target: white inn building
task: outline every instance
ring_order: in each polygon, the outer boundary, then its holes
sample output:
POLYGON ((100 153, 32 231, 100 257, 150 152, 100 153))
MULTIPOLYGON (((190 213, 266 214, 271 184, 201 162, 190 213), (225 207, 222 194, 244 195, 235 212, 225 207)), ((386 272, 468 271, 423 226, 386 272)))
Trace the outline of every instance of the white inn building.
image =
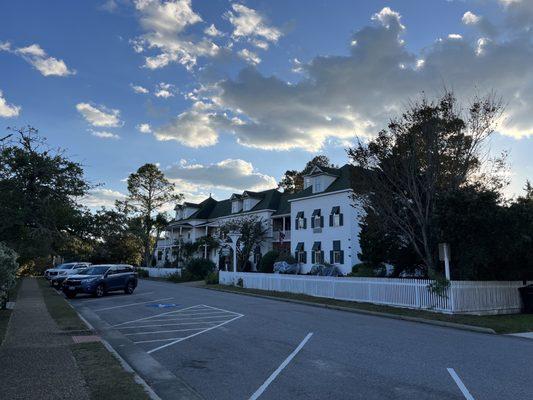
MULTIPOLYGON (((263 243, 255 249, 250 259, 253 269, 258 267, 259 259, 268 251, 274 249, 280 252, 290 252, 300 263, 302 273, 309 272, 313 264, 326 262, 335 265, 345 274, 351 272, 352 266, 359 262, 357 255, 360 250, 358 238, 359 228, 359 216, 357 211, 352 205, 350 182, 354 167, 349 165, 338 168, 314 167, 308 176, 304 176, 304 190, 293 194, 287 194, 274 189, 257 192, 246 191, 241 194, 233 194, 229 199, 217 201, 210 197, 198 204, 186 202, 175 207, 176 213, 175 220, 168 225, 165 232, 165 239, 157 241, 156 254, 157 266, 176 263, 183 245, 188 242, 194 242, 204 236, 218 236, 218 228, 229 220, 249 215, 255 215, 262 220, 268 233, 263 243)), ((206 244, 201 247, 198 254, 215 262, 220 268, 224 268, 231 259, 221 248, 211 248, 206 244)))

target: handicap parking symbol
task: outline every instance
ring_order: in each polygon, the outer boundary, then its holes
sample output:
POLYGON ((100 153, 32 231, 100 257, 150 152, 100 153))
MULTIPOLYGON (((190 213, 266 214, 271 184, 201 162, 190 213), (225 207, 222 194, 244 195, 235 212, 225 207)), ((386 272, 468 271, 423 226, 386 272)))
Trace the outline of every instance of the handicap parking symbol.
POLYGON ((146 305, 147 307, 160 308, 165 308, 178 307, 179 305, 180 304, 170 303, 161 303, 157 304, 152 304, 146 305))

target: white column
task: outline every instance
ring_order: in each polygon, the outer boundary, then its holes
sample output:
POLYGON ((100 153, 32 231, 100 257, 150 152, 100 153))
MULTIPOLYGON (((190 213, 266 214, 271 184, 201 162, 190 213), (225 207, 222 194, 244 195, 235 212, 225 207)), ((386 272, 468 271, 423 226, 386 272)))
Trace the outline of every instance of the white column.
MULTIPOLYGON (((205 243, 204 246, 204 258, 207 259, 207 243, 205 243)), ((208 227, 206 224, 205 231, 205 235, 207 238, 208 234, 208 227)))

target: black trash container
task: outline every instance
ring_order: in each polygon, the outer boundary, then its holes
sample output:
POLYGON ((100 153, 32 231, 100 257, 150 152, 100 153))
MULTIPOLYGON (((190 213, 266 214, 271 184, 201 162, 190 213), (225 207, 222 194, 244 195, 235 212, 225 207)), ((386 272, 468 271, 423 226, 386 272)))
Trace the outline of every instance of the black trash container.
POLYGON ((523 313, 527 313, 529 314, 533 313, 533 283, 532 285, 528 285, 520 288, 518 289, 520 293, 523 305, 523 310, 522 308, 523 313))

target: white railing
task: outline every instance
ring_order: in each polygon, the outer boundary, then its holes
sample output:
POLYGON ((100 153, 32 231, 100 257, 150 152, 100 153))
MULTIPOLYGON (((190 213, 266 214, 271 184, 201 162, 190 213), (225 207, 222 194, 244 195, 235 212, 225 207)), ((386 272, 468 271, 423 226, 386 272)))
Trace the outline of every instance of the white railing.
POLYGON ((150 277, 165 278, 173 274, 177 273, 181 275, 181 268, 150 268, 140 267, 137 269, 141 269, 147 271, 150 277))
POLYGON ((428 285, 433 281, 421 279, 409 279, 330 277, 252 273, 237 273, 220 271, 220 284, 232 285, 242 278, 243 287, 271 291, 297 293, 340 300, 354 301, 436 311, 446 313, 494 314, 503 313, 520 313, 521 303, 517 288, 523 286, 522 282, 476 282, 452 281, 449 288, 441 295, 429 290, 428 285))

